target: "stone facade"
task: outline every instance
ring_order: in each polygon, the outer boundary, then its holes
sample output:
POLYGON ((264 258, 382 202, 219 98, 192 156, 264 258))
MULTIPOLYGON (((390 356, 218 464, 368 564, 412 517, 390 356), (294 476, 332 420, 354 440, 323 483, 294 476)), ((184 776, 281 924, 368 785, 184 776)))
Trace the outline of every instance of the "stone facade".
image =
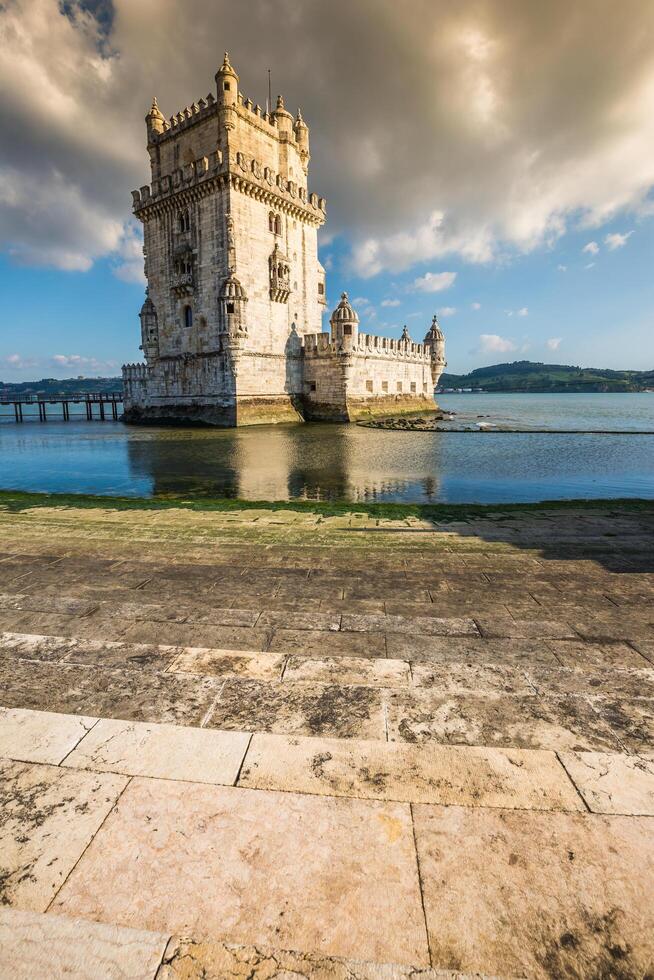
POLYGON ((411 342, 406 329, 400 341, 359 333, 359 320, 344 294, 332 316, 330 332, 320 332, 325 300, 325 272, 318 259, 317 232, 325 220, 326 200, 308 191, 309 131, 299 111, 294 119, 279 96, 274 112, 265 111, 240 94, 237 75, 226 56, 216 75, 217 96, 211 94, 166 121, 155 100, 146 118, 152 183, 133 192, 134 213, 143 223, 147 295, 140 314, 144 363, 123 366, 126 422, 199 422, 228 425, 289 420, 349 420, 370 415, 434 409, 433 390, 445 365, 443 335, 435 320, 422 345, 411 342))

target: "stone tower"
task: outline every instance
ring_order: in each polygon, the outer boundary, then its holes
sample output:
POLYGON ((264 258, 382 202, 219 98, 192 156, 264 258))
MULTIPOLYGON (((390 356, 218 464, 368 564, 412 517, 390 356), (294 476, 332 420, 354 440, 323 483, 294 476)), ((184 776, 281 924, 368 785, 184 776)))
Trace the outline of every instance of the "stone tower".
POLYGON ((153 183, 133 193, 135 214, 143 223, 148 296, 141 313, 144 369, 126 373, 126 421, 200 421, 226 425, 299 418, 298 408, 303 392, 302 367, 302 336, 319 331, 325 300, 325 276, 317 253, 317 231, 325 219, 325 200, 308 191, 309 129, 299 111, 294 119, 279 96, 275 110, 268 113, 239 92, 239 77, 226 54, 215 76, 216 91, 166 120, 155 99, 146 117, 147 144, 153 183))

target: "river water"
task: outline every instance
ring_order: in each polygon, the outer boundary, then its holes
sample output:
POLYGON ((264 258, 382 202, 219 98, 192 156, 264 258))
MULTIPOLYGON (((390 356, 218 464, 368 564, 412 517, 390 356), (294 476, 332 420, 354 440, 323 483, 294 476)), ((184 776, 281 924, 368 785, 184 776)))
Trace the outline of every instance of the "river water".
POLYGON ((13 410, 4 407, 0 421, 0 488, 37 491, 144 496, 212 496, 267 500, 296 498, 415 502, 512 502, 570 498, 637 497, 654 498, 654 393, 635 394, 440 395, 439 404, 469 424, 542 429, 610 430, 614 434, 533 432, 402 432, 378 430, 354 425, 279 425, 227 430, 172 428, 137 428, 110 421, 55 421, 55 407, 49 408, 49 421, 42 423, 32 417, 22 424, 13 422, 13 410))

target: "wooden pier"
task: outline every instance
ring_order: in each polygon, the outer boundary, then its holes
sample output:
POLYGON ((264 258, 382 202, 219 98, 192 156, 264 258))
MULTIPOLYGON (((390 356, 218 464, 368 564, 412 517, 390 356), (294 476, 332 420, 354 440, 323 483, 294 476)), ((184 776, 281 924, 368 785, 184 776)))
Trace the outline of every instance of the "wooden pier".
POLYGON ((47 406, 61 406, 61 415, 57 414, 56 418, 70 421, 71 417, 70 405, 84 405, 87 421, 99 420, 103 421, 108 420, 118 421, 120 416, 119 407, 123 402, 123 395, 120 391, 109 393, 77 393, 53 395, 45 395, 39 394, 19 396, 0 394, 0 406, 14 406, 15 422, 24 422, 26 415, 24 408, 31 406, 38 405, 39 421, 44 422, 48 421, 48 415, 47 406))

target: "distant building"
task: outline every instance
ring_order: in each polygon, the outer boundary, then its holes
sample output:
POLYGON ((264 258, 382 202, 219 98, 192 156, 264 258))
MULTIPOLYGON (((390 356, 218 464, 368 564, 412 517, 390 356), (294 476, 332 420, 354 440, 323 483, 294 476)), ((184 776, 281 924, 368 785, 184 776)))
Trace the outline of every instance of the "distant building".
POLYGON ((227 55, 215 76, 217 91, 166 120, 154 100, 146 119, 152 182, 133 193, 134 213, 143 223, 147 295, 140 314, 144 363, 124 365, 125 419, 130 422, 197 421, 226 426, 288 420, 350 420, 371 415, 434 409, 433 391, 445 366, 443 334, 435 317, 423 343, 414 343, 405 329, 399 341, 364 333, 345 292, 332 315, 328 333, 320 328, 326 301, 325 271, 318 259, 317 232, 325 220, 326 200, 308 191, 309 130, 299 111, 294 119, 279 96, 275 111, 265 111, 239 92, 238 77, 227 55))

